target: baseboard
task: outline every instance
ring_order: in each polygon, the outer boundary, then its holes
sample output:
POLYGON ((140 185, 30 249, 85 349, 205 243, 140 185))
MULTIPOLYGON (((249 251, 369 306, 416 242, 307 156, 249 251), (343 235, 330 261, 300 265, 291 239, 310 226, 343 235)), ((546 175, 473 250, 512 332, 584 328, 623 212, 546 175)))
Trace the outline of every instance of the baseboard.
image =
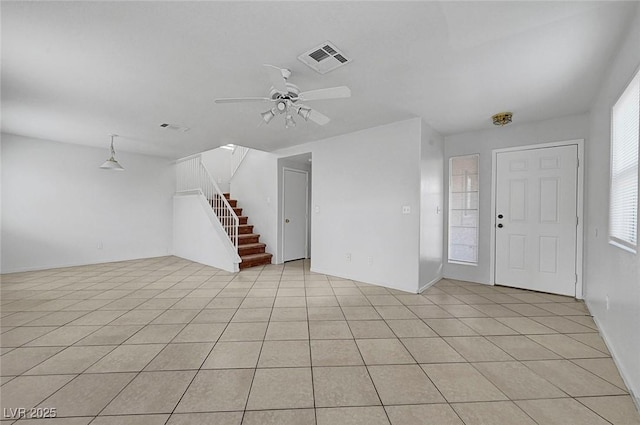
MULTIPOLYGON (((640 413, 640 394, 635 394, 634 389, 626 377, 624 367, 619 363, 617 353, 613 346, 610 342, 608 337, 604 329, 599 322, 598 317, 591 315, 605 344, 612 357, 612 359, 617 368, 624 383, 637 409, 640 413)), ((584 300, 590 313, 592 311, 587 300, 584 300)))
POLYGON ((418 294, 422 293, 424 291, 438 282, 444 278, 442 277, 444 276, 440 275, 438 276, 429 282, 420 286, 418 290, 418 294))
POLYGON ((0 274, 7 274, 31 272, 53 269, 61 269, 73 267, 77 267, 95 265, 113 263, 149 259, 175 256, 171 253, 161 255, 154 255, 131 258, 107 258, 92 262, 75 262, 59 264, 42 265, 29 267, 19 267, 8 271, 0 270, 0 274))

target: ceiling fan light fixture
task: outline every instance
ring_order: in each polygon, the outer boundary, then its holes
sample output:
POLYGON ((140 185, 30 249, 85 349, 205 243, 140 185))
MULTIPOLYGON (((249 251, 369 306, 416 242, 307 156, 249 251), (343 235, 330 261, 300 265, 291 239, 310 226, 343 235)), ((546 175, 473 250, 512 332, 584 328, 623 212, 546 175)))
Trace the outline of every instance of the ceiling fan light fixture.
POLYGON ((497 126, 503 126, 508 124, 512 122, 512 118, 513 114, 512 112, 503 112, 493 115, 492 118, 493 124, 497 126))
POLYGON ((262 119, 268 124, 275 116, 275 112, 274 114, 273 110, 271 110, 261 113, 262 119))
POLYGON ((118 162, 115 158, 115 152, 113 144, 113 138, 119 136, 112 134, 109 136, 111 137, 110 152, 110 157, 99 167, 102 169, 121 171, 125 170, 118 162))
POLYGON ((308 121, 311 111, 311 109, 309 108, 303 107, 299 107, 297 111, 297 114, 302 117, 305 121, 308 121))
POLYGON ((296 125, 295 121, 293 119, 292 115, 288 114, 285 118, 285 128, 289 128, 297 126, 296 125))

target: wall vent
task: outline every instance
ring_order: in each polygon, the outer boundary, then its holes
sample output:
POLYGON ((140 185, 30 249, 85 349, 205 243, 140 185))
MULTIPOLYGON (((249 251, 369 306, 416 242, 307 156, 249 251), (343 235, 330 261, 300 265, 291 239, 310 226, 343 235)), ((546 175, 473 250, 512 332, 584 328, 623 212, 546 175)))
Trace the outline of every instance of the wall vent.
POLYGON ((335 45, 328 41, 327 41, 313 48, 298 56, 298 59, 313 69, 321 74, 324 74, 348 63, 352 60, 347 58, 344 53, 338 49, 335 45))
POLYGON ((163 123, 159 125, 162 128, 175 131, 186 132, 190 130, 190 128, 168 123, 163 123))

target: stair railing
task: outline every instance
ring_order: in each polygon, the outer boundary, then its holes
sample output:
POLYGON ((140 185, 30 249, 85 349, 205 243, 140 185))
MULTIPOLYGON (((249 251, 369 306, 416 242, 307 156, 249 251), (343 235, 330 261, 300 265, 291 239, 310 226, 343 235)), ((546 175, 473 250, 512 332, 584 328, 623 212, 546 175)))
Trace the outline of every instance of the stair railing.
POLYGON ((188 157, 176 161, 176 186, 177 192, 186 192, 196 190, 201 192, 212 207, 214 213, 229 237, 237 252, 238 244, 238 233, 239 221, 238 217, 217 184, 201 161, 201 156, 200 154, 188 157))
POLYGON ((232 178, 250 149, 245 147, 236 145, 233 150, 231 156, 231 166, 230 179, 232 178))

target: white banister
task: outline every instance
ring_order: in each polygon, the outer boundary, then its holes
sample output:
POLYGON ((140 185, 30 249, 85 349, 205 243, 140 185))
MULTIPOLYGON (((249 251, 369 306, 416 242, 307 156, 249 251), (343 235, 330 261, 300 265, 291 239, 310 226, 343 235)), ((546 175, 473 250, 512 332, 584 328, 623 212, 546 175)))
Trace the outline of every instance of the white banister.
POLYGON ((236 145, 232 151, 231 160, 230 180, 232 178, 250 149, 245 147, 236 145))
POLYGON ((204 196, 212 207, 213 211, 228 235, 237 252, 238 242, 238 232, 239 220, 234 210, 230 205, 223 193, 202 163, 200 154, 176 161, 176 182, 177 192, 186 192, 196 190, 200 191, 204 196))

